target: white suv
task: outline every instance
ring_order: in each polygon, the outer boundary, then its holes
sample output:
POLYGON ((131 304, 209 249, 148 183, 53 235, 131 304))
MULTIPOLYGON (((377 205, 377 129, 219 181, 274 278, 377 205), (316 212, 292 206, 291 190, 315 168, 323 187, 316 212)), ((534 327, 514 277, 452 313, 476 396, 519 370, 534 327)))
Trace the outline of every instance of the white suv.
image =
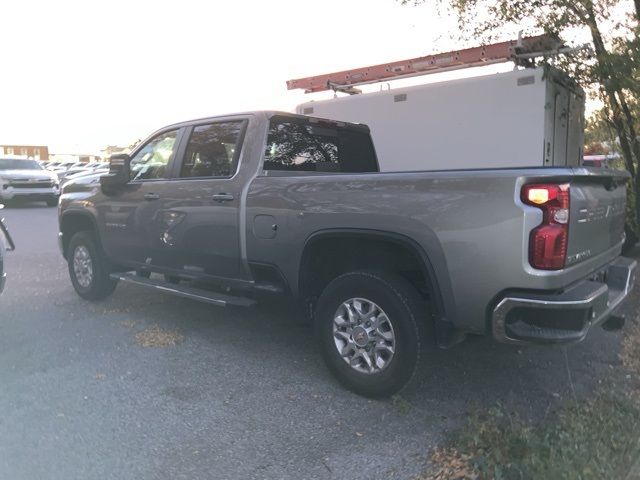
POLYGON ((60 193, 59 180, 56 174, 45 169, 35 160, 8 158, 0 158, 0 201, 8 201, 16 199, 24 199, 41 200, 46 201, 47 205, 53 206, 57 205, 60 193))

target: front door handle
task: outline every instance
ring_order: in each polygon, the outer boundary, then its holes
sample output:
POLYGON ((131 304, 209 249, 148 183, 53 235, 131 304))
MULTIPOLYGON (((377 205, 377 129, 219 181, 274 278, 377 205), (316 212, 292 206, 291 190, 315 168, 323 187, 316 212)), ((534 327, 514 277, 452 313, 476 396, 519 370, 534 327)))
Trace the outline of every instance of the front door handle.
POLYGON ((154 193, 147 193, 144 195, 144 199, 148 201, 152 201, 157 200, 160 198, 158 194, 154 193))
POLYGON ((235 197, 231 194, 225 193, 221 193, 217 194, 214 194, 211 199, 217 202, 223 202, 232 201, 235 197))

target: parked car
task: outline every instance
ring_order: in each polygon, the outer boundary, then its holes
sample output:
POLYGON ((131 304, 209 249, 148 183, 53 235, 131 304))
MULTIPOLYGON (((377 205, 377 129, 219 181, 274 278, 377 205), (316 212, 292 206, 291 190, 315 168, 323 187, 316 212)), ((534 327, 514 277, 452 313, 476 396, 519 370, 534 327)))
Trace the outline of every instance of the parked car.
POLYGON ((50 169, 57 166, 61 162, 55 161, 46 161, 45 163, 44 161, 43 167, 46 169, 50 169))
POLYGON ((585 166, 600 168, 610 168, 612 164, 616 161, 622 161, 619 153, 611 153, 604 155, 584 155, 582 163, 585 166))
POLYGON ((71 177, 77 174, 89 174, 98 169, 102 167, 102 164, 94 163, 84 163, 79 165, 75 165, 65 170, 59 171, 57 174, 60 180, 61 185, 63 183, 71 177))
POLYGON ((51 162, 47 162, 46 169, 51 170, 62 168, 62 165, 65 165, 69 162, 61 161, 49 161, 51 162))
POLYGON ((113 155, 109 174, 94 182, 65 184, 59 207, 60 244, 75 291, 86 300, 100 300, 112 294, 118 282, 132 283, 217 305, 251 306, 266 295, 282 295, 303 302, 314 317, 322 353, 330 370, 346 387, 366 396, 388 396, 398 391, 412 378, 423 345, 434 343, 444 347, 453 345, 467 333, 484 334, 506 343, 568 343, 581 341, 596 324, 620 325, 615 311, 633 286, 636 262, 620 256, 624 224, 627 173, 608 169, 566 168, 522 168, 380 173, 368 126, 275 112, 256 112, 183 122, 160 129, 128 155, 113 155))
POLYGON ((18 199, 41 200, 46 202, 48 206, 53 206, 57 205, 60 193, 59 184, 59 180, 56 174, 41 167, 36 160, 5 158, 0 158, 0 201, 8 201, 18 199))
POLYGON ((65 178, 65 182, 62 184, 62 188, 68 192, 75 188, 71 185, 74 184, 81 186, 92 184, 99 184, 100 177, 109 173, 109 169, 100 168, 102 169, 81 171, 73 174, 65 178))
MULTIPOLYGON (((4 255, 6 251, 12 251, 15 247, 12 239, 6 226, 4 219, 0 217, 0 294, 4 289, 6 281, 6 273, 4 270, 4 255)), ((4 206, 0 204, 0 209, 4 208, 4 206)))
POLYGON ((62 172, 63 172, 74 166, 77 162, 60 162, 58 165, 51 167, 51 170, 57 173, 62 172))

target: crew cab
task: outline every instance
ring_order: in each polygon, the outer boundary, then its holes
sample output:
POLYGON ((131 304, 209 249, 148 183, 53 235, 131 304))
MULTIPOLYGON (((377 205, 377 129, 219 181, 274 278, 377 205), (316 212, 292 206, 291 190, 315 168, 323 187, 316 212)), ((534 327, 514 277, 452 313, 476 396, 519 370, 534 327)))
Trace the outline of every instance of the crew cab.
POLYGON ((490 335, 502 343, 567 343, 581 341, 595 324, 620 324, 614 313, 633 285, 636 262, 620 256, 624 233, 626 171, 591 168, 517 168, 400 172, 380 172, 368 126, 269 111, 200 119, 168 126, 151 135, 130 154, 111 157, 110 173, 97 180, 65 184, 59 206, 60 243, 75 291, 86 300, 100 300, 112 294, 118 282, 133 283, 218 305, 250 306, 269 294, 300 301, 312 312, 325 362, 346 387, 366 396, 387 396, 401 389, 412 377, 423 346, 433 344, 445 347, 455 344, 467 333, 490 335))

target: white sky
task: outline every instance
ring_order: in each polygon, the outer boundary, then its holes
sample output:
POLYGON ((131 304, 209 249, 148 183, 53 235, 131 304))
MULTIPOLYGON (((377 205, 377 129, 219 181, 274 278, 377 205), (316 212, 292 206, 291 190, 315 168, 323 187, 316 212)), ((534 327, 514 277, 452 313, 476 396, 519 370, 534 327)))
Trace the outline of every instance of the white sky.
POLYGON ((285 80, 412 57, 457 47, 449 41, 448 30, 455 30, 455 21, 436 18, 430 7, 401 6, 393 0, 324 0, 320 2, 302 0, 156 1, 64 1, 8 0, 1 6, 0 52, 0 144, 48 144, 52 153, 87 153, 111 144, 126 145, 168 123, 200 117, 248 110, 269 109, 291 110, 311 96, 286 89, 285 80))
POLYGON ((91 153, 111 144, 126 145, 169 123, 199 117, 250 110, 267 109, 293 110, 296 104, 331 94, 304 95, 301 91, 286 91, 285 80, 408 58, 469 46, 451 41, 449 36, 457 30, 455 19, 438 17, 430 6, 402 6, 393 0, 278 0, 178 1, 148 0, 71 1, 6 0, 0 8, 0 144, 47 144, 53 153, 91 153))

